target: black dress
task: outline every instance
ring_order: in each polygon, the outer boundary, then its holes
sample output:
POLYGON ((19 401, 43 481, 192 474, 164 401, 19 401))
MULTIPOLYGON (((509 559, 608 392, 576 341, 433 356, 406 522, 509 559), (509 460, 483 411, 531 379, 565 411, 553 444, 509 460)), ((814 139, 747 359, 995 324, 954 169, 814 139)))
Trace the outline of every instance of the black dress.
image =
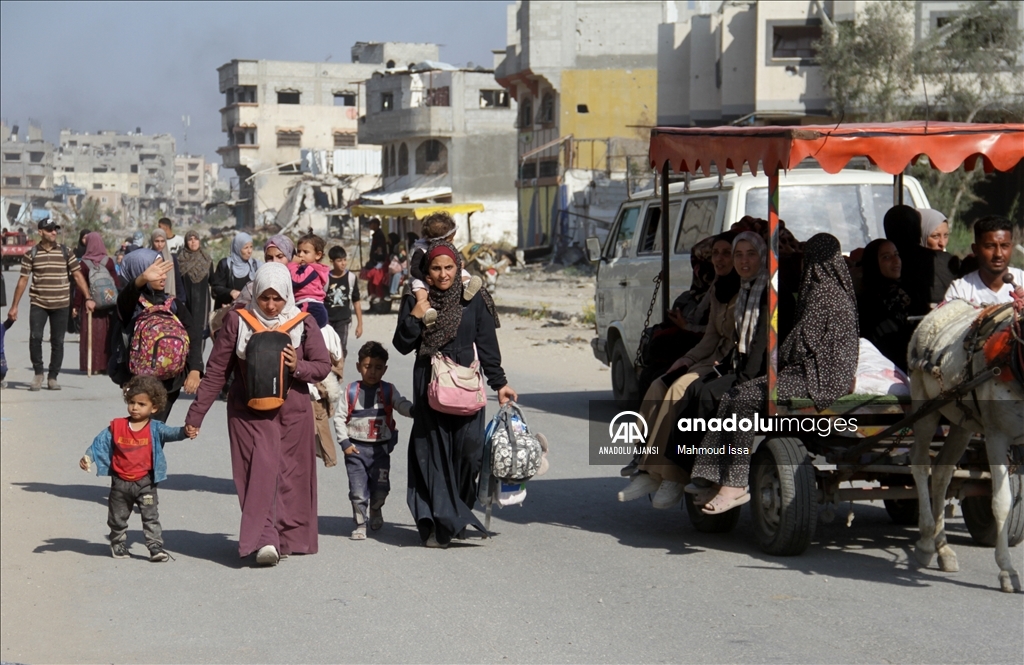
MULTIPOLYGON (((477 479, 481 466, 486 420, 485 409, 471 416, 458 416, 435 412, 428 404, 427 389, 431 376, 430 357, 417 355, 413 371, 413 422, 408 455, 409 474, 407 500, 421 538, 424 542, 434 530, 436 541, 444 546, 467 527, 485 530, 471 510, 476 500, 477 479)), ((456 337, 440 351, 463 366, 470 366, 474 359, 474 343, 484 375, 491 389, 497 391, 507 383, 502 367, 494 320, 487 308, 480 293, 463 305, 463 313, 456 337)), ((416 300, 411 294, 403 298, 393 342, 394 347, 403 355, 419 351, 424 326, 421 320, 410 315, 416 300)))
POLYGON ((226 258, 219 262, 210 280, 210 285, 214 300, 214 308, 218 309, 231 304, 235 298, 231 296, 231 291, 241 291, 251 280, 250 276, 238 277, 234 276, 226 258))
POLYGON ((189 329, 189 338, 199 340, 200 351, 204 350, 205 340, 205 331, 209 320, 211 305, 211 289, 210 284, 213 273, 212 266, 210 273, 198 282, 194 282, 188 275, 181 274, 180 278, 192 320, 192 325, 189 329))

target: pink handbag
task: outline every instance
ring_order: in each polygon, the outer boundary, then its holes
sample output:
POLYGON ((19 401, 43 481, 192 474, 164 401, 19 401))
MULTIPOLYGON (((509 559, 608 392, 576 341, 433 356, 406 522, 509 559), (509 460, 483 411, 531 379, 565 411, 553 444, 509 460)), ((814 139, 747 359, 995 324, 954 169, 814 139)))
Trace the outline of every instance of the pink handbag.
POLYGON ((431 378, 427 391, 428 402, 431 408, 439 412, 454 415, 465 416, 472 415, 485 407, 487 399, 484 380, 481 374, 479 361, 474 346, 474 362, 468 367, 462 366, 438 352, 431 359, 431 378))

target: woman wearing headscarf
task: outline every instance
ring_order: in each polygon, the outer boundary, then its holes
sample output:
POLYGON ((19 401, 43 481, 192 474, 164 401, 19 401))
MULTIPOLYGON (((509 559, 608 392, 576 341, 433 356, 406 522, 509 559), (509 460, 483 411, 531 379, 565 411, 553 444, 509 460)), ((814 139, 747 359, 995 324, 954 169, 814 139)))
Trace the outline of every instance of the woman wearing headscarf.
MULTIPOLYGON (((818 410, 826 408, 835 400, 851 391, 856 373, 859 347, 856 301, 851 278, 838 240, 830 234, 820 233, 809 239, 804 248, 804 268, 793 328, 785 338, 779 350, 777 388, 779 399, 810 398, 818 410)), ((753 449, 754 431, 708 431, 701 445, 726 450, 723 454, 697 455, 692 474, 695 485, 709 485, 703 511, 708 514, 720 514, 748 501, 750 496, 746 489, 749 476, 750 453, 753 449)), ((716 415, 722 419, 736 414, 738 419, 750 418, 765 407, 767 396, 767 377, 741 382, 722 396, 716 415)))
POLYGON ((716 364, 725 358, 734 348, 735 317, 734 310, 741 279, 733 268, 732 245, 737 234, 730 231, 708 239, 710 262, 713 267, 714 282, 705 300, 709 307, 704 334, 696 345, 684 351, 682 357, 672 365, 667 373, 652 382, 643 399, 641 412, 646 422, 650 424, 649 446, 658 449, 658 454, 643 456, 629 485, 617 494, 620 501, 629 501, 654 492, 652 504, 655 508, 664 509, 678 504, 688 477, 685 471, 669 461, 665 454, 673 422, 671 416, 690 385, 713 370, 716 364))
MULTIPOLYGON (((233 475, 242 513, 239 534, 239 556, 243 558, 255 553, 258 565, 273 566, 284 556, 295 554, 315 554, 318 550, 317 491, 313 416, 307 383, 322 381, 331 370, 330 357, 318 328, 307 319, 288 330, 291 341, 283 355, 284 364, 291 368, 292 378, 283 406, 271 411, 256 411, 248 408, 244 381, 233 381, 228 398, 227 413, 233 475)), ((186 428, 197 432, 227 376, 245 363, 247 345, 254 330, 231 308, 215 341, 207 367, 207 374, 186 417, 186 428)), ((283 264, 267 263, 256 272, 252 299, 244 308, 270 330, 302 314, 295 304, 289 272, 283 264)))
POLYGON ((485 409, 465 417, 436 411, 428 405, 427 390, 431 377, 431 358, 438 352, 463 366, 470 366, 477 357, 488 384, 497 393, 500 404, 518 397, 506 380, 496 333, 498 322, 490 296, 484 288, 468 300, 463 300, 462 257, 452 244, 443 240, 436 240, 430 245, 425 258, 428 298, 419 304, 410 293, 403 297, 393 344, 402 355, 416 352, 413 372, 414 412, 408 459, 408 503, 421 539, 427 547, 447 547, 453 537, 459 537, 468 526, 484 532, 483 527, 471 510, 475 502, 484 441, 485 409), (437 322, 428 330, 421 319, 429 306, 437 311, 437 322))
MULTIPOLYGON (((929 234, 924 234, 923 213, 907 205, 896 205, 886 212, 883 223, 886 238, 894 244, 906 269, 903 271, 902 286, 912 300, 908 310, 909 315, 925 315, 944 299, 946 289, 959 272, 959 259, 940 249, 929 249, 928 244, 929 234)), ((931 226, 936 216, 929 213, 930 226, 933 232, 938 226, 931 226)))
POLYGON ((253 256, 253 243, 252 238, 248 233, 240 232, 233 239, 229 256, 219 262, 211 281, 215 309, 229 305, 238 297, 242 290, 254 277, 259 264, 253 256))
POLYGON ((876 239, 867 245, 862 256, 862 287, 858 302, 858 308, 860 337, 868 340, 885 356, 905 372, 907 368, 907 352, 913 328, 908 321, 908 308, 910 304, 910 297, 900 286, 902 267, 899 252, 890 240, 876 239))
POLYGON ((194 393, 200 382, 202 371, 202 340, 193 335, 194 326, 190 312, 183 298, 174 298, 167 293, 166 288, 173 265, 153 249, 141 248, 126 254, 122 264, 122 275, 124 286, 118 297, 117 314, 123 331, 128 335, 130 347, 137 316, 144 308, 142 299, 152 305, 162 305, 169 299, 173 300, 172 311, 189 334, 189 350, 185 367, 177 376, 164 380, 163 384, 168 394, 167 405, 152 418, 165 422, 182 389, 187 393, 194 393))
POLYGON ((158 228, 151 233, 150 244, 150 248, 159 253, 165 261, 170 261, 173 267, 171 272, 167 275, 166 294, 172 297, 187 301, 183 283, 181 279, 180 270, 178 266, 177 257, 172 254, 168 246, 166 233, 162 228, 158 228))
MULTIPOLYGON (((77 304, 80 300, 84 302, 84 299, 88 298, 88 294, 83 295, 79 291, 74 281, 70 279, 70 297, 67 324, 67 332, 70 334, 79 334, 83 329, 81 325, 80 316, 85 313, 77 304)), ((79 239, 77 244, 73 250, 73 254, 80 260, 86 251, 86 238, 91 231, 88 229, 82 229, 79 235, 79 239)))
MULTIPOLYGON (((83 294, 76 290, 73 305, 79 316, 78 326, 81 331, 81 337, 79 345, 80 353, 80 370, 84 372, 89 369, 89 354, 92 354, 92 372, 105 373, 107 369, 112 317, 116 311, 112 308, 101 310, 93 310, 91 318, 91 328, 85 304, 91 294, 83 294)), ((117 277, 114 261, 109 257, 101 233, 91 232, 84 235, 85 249, 80 259, 81 268, 85 282, 89 283, 90 275, 95 270, 106 270, 116 284, 117 277)))
POLYGON ((201 346, 205 347, 205 330, 210 314, 211 306, 210 283, 213 273, 213 265, 212 260, 203 247, 198 233, 194 230, 189 230, 185 235, 184 245, 176 258, 177 267, 190 312, 192 317, 194 329, 189 334, 203 340, 201 346))

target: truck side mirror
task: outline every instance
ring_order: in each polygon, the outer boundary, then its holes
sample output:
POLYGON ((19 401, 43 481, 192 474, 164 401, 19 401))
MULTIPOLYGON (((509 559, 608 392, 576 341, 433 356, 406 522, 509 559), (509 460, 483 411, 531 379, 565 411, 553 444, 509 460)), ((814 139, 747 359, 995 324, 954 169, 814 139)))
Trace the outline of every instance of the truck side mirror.
POLYGON ((598 262, 601 258, 601 247, 600 240, 596 237, 591 236, 586 239, 586 248, 588 259, 592 262, 598 262))

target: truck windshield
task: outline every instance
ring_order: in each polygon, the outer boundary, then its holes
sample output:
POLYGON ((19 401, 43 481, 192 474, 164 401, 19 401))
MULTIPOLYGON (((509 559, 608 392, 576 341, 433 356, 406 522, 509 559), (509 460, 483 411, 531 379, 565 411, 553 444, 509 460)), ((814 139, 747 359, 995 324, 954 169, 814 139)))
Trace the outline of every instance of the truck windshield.
MULTIPOLYGON (((817 233, 826 232, 835 236, 840 242, 845 254, 859 247, 864 247, 873 239, 884 237, 882 222, 886 211, 892 206, 893 187, 882 184, 823 184, 819 185, 781 185, 779 195, 780 217, 799 242, 804 242, 817 233)), ((759 187, 748 190, 745 205, 745 214, 759 218, 767 218, 767 187, 759 187)), ((909 189, 904 187, 904 201, 909 205, 914 205, 909 189)))

